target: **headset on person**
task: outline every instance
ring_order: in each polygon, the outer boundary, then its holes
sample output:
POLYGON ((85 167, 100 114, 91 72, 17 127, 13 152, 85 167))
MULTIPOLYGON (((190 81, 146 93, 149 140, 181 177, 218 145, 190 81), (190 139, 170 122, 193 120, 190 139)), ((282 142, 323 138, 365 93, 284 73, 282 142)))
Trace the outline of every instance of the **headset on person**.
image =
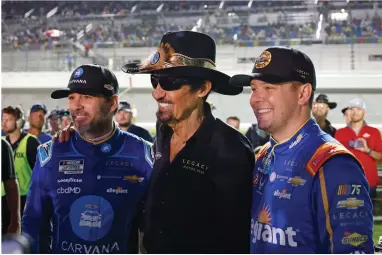
POLYGON ((24 127, 26 121, 25 120, 24 112, 21 106, 19 105, 15 107, 15 111, 17 115, 16 118, 17 118, 16 123, 16 128, 21 129, 24 127))

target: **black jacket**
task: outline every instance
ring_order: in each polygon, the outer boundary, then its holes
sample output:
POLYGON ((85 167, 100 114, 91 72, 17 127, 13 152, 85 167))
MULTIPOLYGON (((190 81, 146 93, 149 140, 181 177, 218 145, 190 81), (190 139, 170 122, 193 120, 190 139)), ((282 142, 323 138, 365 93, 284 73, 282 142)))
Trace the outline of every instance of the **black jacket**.
POLYGON ((128 128, 127 132, 134 134, 137 136, 142 138, 147 141, 152 143, 153 141, 153 139, 149 132, 145 129, 141 127, 137 126, 133 124, 128 128))
POLYGON ((248 139, 250 142, 254 150, 255 148, 259 146, 262 146, 269 141, 269 135, 267 134, 263 131, 258 128, 257 124, 253 124, 247 131, 245 135, 248 139))
POLYGON ((336 130, 337 132, 336 128, 334 128, 328 120, 325 120, 325 127, 321 129, 325 132, 330 135, 334 138, 335 134, 336 130))
POLYGON ((220 120, 213 117, 209 105, 206 104, 205 118, 197 132, 188 140, 185 146, 169 164, 169 155, 170 141, 173 131, 168 125, 158 124, 156 140, 154 144, 154 151, 155 161, 146 202, 144 246, 149 253, 249 253, 250 219, 252 179, 252 172, 254 164, 254 157, 250 143, 243 135, 220 120))

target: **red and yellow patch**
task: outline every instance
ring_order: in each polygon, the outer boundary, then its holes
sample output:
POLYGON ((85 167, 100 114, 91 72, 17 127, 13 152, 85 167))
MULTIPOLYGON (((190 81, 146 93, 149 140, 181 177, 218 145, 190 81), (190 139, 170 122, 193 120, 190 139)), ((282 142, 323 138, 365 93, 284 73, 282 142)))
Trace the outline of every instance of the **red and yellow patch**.
POLYGON ((327 160, 333 156, 339 154, 347 154, 355 158, 353 154, 344 147, 344 146, 332 143, 327 142, 327 143, 322 144, 316 151, 312 157, 308 162, 306 166, 307 171, 308 171, 311 176, 314 176, 316 173, 327 160))

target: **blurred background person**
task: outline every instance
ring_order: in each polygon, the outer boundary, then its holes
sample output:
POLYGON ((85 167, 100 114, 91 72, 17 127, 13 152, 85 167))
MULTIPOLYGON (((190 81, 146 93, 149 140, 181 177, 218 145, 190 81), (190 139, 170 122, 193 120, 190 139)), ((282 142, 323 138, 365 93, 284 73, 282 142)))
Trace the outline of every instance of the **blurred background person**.
POLYGON ((227 124, 238 130, 240 130, 240 119, 236 116, 231 116, 227 118, 226 121, 227 124))
POLYGON ((28 118, 30 126, 27 132, 37 137, 41 144, 47 142, 51 140, 51 136, 43 132, 42 130, 44 126, 45 122, 45 116, 47 113, 47 107, 44 105, 40 104, 36 104, 31 107, 29 118, 28 118))
POLYGON ((52 110, 48 116, 48 120, 50 128, 48 132, 47 133, 52 136, 56 134, 60 129, 60 121, 59 117, 60 112, 57 110, 52 110))
POLYGON ((269 134, 266 132, 260 129, 259 129, 257 124, 252 124, 252 125, 247 131, 245 135, 249 140, 253 148, 254 149, 255 149, 262 146, 269 141, 269 134))
POLYGON ((341 111, 344 117, 344 118, 346 125, 349 125, 351 122, 351 118, 352 118, 351 114, 352 112, 350 108, 348 107, 346 107, 341 110, 341 111))
POLYGON ((375 199, 377 196, 377 187, 379 184, 379 180, 377 162, 382 159, 382 140, 380 131, 376 128, 367 125, 365 121, 366 104, 361 98, 356 98, 350 101, 349 107, 351 111, 351 124, 348 126, 337 131, 335 138, 351 151, 361 163, 370 186, 370 196, 373 200, 373 204, 375 204, 375 199))
POLYGON ((24 131, 23 130, 24 121, 23 112, 19 107, 8 106, 2 110, 2 127, 7 134, 4 138, 11 146, 14 153, 14 165, 18 180, 20 196, 20 215, 22 217, 27 194, 29 190, 31 180, 32 170, 36 162, 37 148, 40 144, 40 143, 36 137, 24 131))
POLYGON ((320 94, 313 103, 312 113, 320 127, 323 131, 334 137, 336 130, 327 119, 327 116, 329 112, 329 110, 336 108, 337 104, 337 103, 333 102, 329 102, 328 96, 324 94, 320 94))
POLYGON ((1 189, 2 201, 1 219, 2 229, 2 234, 4 235, 8 233, 20 233, 21 229, 20 204, 20 197, 18 184, 14 167, 14 157, 12 149, 9 143, 3 139, 1 139, 2 146, 1 149, 1 171, 2 191, 1 189))
POLYGON ((59 116, 62 129, 63 128, 65 128, 69 126, 72 121, 72 118, 70 114, 69 110, 61 110, 59 116))
POLYGON ((149 142, 153 142, 153 139, 149 132, 145 129, 141 127, 134 125, 132 122, 133 117, 131 105, 128 102, 124 101, 120 101, 119 103, 119 107, 118 111, 116 115, 116 121, 118 125, 121 130, 129 132, 138 136, 149 142))

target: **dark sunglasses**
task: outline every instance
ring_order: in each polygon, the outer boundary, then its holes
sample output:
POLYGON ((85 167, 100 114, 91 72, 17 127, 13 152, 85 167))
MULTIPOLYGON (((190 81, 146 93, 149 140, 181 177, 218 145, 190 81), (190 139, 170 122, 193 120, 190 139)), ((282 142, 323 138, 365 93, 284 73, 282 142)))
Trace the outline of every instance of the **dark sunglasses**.
POLYGON ((204 80, 196 78, 190 77, 171 77, 167 76, 151 75, 151 83, 153 88, 156 89, 159 82, 162 89, 168 91, 172 91, 180 89, 183 85, 192 85, 201 84, 205 81, 204 80))

